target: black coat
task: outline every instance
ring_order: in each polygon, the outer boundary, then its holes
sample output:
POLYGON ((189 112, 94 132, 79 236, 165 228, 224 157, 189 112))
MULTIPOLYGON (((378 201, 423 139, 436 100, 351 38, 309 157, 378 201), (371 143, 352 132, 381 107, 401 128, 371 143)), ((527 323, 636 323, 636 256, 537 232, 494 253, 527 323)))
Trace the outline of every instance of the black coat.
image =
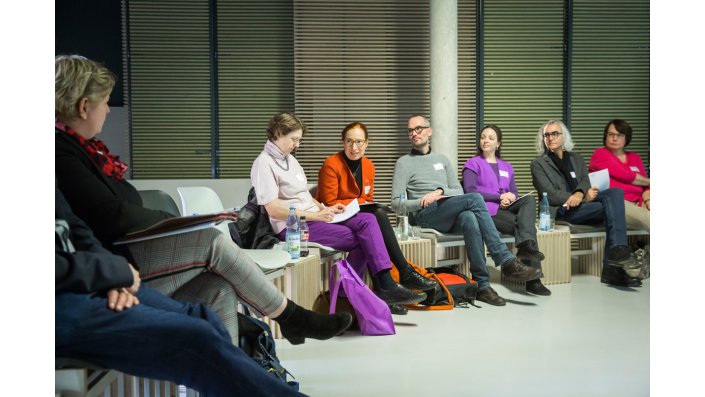
POLYGON ((112 242, 128 233, 148 227, 164 219, 174 217, 167 212, 144 208, 138 192, 127 180, 119 180, 106 176, 100 168, 74 138, 57 129, 55 135, 55 173, 59 188, 77 216, 85 222, 104 246, 114 252, 127 255, 126 249, 113 246, 112 242))

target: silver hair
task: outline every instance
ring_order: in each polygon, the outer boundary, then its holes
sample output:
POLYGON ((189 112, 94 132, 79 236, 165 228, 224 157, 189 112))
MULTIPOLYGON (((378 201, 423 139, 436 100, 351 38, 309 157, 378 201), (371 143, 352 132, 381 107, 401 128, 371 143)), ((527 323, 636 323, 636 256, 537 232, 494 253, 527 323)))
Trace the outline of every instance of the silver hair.
POLYGON ((574 147, 574 143, 572 137, 568 128, 561 120, 555 119, 550 119, 542 125, 538 132, 536 140, 536 147, 537 153, 541 154, 545 152, 547 148, 545 144, 543 135, 547 126, 552 125, 558 125, 563 133, 563 149, 567 151, 572 151, 574 147))

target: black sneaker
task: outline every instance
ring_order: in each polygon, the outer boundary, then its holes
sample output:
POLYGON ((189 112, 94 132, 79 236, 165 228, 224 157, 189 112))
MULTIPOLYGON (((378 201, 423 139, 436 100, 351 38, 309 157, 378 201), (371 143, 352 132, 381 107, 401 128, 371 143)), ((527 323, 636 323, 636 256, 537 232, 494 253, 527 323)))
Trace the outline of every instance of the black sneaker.
POLYGON ((411 290, 398 284, 394 284, 394 287, 387 289, 377 289, 373 292, 388 305, 399 304, 413 304, 418 303, 426 299, 427 296, 425 292, 419 292, 411 290))
POLYGON ((413 269, 401 274, 400 272, 400 284, 407 288, 414 290, 418 290, 423 291, 434 289, 438 283, 435 280, 424 277, 413 269))
POLYGON ((608 265, 618 268, 622 268, 629 277, 638 277, 642 270, 643 262, 640 263, 632 253, 630 249, 626 246, 620 245, 621 246, 616 246, 610 249, 608 253, 608 265))
POLYGON ((535 280, 531 280, 526 282, 526 291, 536 295, 547 296, 551 296, 551 291, 546 287, 542 283, 540 279, 535 280))
POLYGON ((504 306, 507 302, 501 297, 490 287, 481 290, 477 293, 476 300, 482 301, 495 306, 504 306))

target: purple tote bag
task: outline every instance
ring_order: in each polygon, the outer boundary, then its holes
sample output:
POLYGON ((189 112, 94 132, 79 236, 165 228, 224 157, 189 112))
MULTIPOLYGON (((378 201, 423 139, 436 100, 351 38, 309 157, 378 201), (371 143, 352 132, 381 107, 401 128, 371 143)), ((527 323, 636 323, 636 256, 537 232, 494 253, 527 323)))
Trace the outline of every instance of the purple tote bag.
POLYGON ((338 295, 341 284, 346 295, 356 313, 356 316, 362 335, 391 335, 395 334, 395 329, 390 309, 386 303, 374 294, 360 278, 356 272, 345 259, 337 262, 331 267, 330 274, 330 283, 331 289, 330 308, 329 313, 334 314, 338 295), (340 276, 335 280, 335 270, 337 268, 340 276))

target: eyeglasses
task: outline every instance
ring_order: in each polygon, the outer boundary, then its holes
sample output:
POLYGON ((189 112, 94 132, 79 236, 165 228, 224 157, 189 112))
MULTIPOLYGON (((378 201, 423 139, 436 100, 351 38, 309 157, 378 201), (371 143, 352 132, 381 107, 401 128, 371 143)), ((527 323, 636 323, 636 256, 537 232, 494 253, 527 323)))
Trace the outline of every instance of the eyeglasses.
POLYGON ((302 142, 303 138, 297 138, 291 137, 289 138, 293 143, 298 145, 299 144, 302 142))
POLYGON ((562 132, 554 131, 552 132, 545 132, 543 135, 544 139, 552 138, 554 139, 558 137, 563 134, 562 132))
POLYGON ((346 146, 350 146, 354 145, 358 147, 358 148, 363 146, 366 142, 365 140, 358 140, 346 139, 345 138, 344 143, 346 146))
POLYGON ((408 136, 412 136, 415 134, 419 134, 424 130, 430 128, 429 126, 418 126, 416 127, 407 129, 408 136))
POLYGON ((611 139, 612 138, 624 138, 625 136, 625 134, 619 133, 609 133, 608 132, 607 137, 611 139))

